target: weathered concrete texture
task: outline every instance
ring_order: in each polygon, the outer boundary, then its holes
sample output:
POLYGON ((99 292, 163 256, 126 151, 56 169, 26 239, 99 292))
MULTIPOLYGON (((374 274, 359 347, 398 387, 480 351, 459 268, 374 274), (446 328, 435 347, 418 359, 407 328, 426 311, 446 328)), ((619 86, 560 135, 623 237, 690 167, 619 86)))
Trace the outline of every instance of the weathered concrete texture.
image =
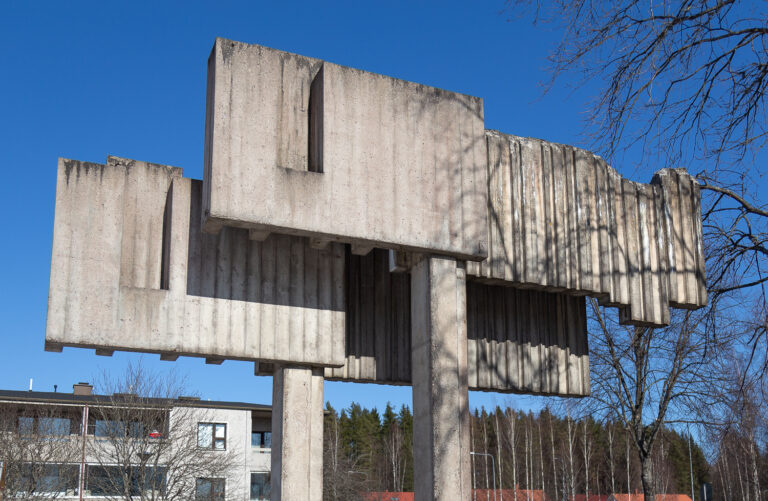
POLYGON ((470 389, 545 395, 574 396, 590 395, 590 380, 585 299, 562 294, 518 289, 472 282, 467 282, 468 364, 470 389))
POLYGON ((323 487, 323 385, 322 370, 304 367, 280 367, 276 369, 273 377, 271 473, 271 499, 275 501, 297 500, 322 501, 323 487))
POLYGON ((411 352, 410 275, 403 273, 389 273, 388 252, 379 248, 364 256, 355 256, 347 249, 345 278, 346 300, 346 362, 343 367, 326 369, 325 377, 333 380, 362 381, 396 384, 411 384, 411 352))
MULTIPOLYGON (((589 395, 589 367, 585 302, 584 297, 515 288, 469 281, 467 285, 468 372, 470 389, 474 390, 571 396, 589 395)), ((346 261, 346 364, 339 368, 326 368, 325 375, 328 380, 336 380, 409 385, 411 381, 411 314, 410 274, 388 273, 388 251, 377 249, 366 256, 354 256, 347 252, 346 261)))
POLYGON ((334 243, 321 250, 309 248, 306 238, 274 235, 261 242, 249 240, 247 229, 224 228, 217 236, 201 232, 202 183, 181 177, 181 169, 110 157, 106 166, 62 159, 59 163, 46 340, 47 347, 78 346, 108 350, 130 350, 161 353, 167 358, 179 355, 204 356, 214 362, 229 359, 284 361, 338 366, 344 362, 344 246, 334 243))
POLYGON ((472 97, 254 45, 217 38, 209 63, 204 188, 204 213, 206 229, 214 232, 224 225, 326 238, 366 247, 421 250, 473 260, 486 257, 486 159, 482 99, 472 97))
POLYGON ((416 498, 420 500, 469 500, 471 495, 470 442, 468 390, 466 311, 466 275, 464 266, 449 258, 428 257, 414 265, 411 275, 413 386, 414 431, 414 484, 416 498))
POLYGON ((664 202, 666 231, 669 241, 669 271, 669 301, 671 306, 679 308, 695 309, 707 304, 707 295, 705 277, 705 260, 703 248, 703 240, 699 184, 683 169, 663 169, 654 176, 652 183, 661 186, 664 202))
POLYGON ((467 271, 470 275, 492 282, 596 296, 603 304, 621 307, 620 318, 625 323, 660 326, 669 323, 669 305, 696 308, 705 305, 703 257, 701 250, 701 223, 698 192, 695 181, 682 170, 671 173, 661 171, 651 184, 636 183, 622 178, 600 158, 584 150, 535 139, 522 138, 487 130, 489 213, 489 259, 479 263, 468 263, 467 271), (669 295, 672 282, 676 289, 674 297, 669 295), (674 265, 670 274, 670 258, 674 265))

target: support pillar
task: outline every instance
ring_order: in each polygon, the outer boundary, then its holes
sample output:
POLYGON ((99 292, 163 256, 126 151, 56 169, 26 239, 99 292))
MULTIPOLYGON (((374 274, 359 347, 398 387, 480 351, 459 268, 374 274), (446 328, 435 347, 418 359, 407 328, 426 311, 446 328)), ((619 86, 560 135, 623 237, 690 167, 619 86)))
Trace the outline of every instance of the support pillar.
POLYGON ((323 451, 323 370, 318 368, 276 366, 273 379, 272 439, 271 460, 271 501, 289 501, 296 500, 321 501, 323 490, 323 475, 322 471, 323 451))
POLYGON ((468 394, 466 311, 466 273, 464 263, 457 263, 456 259, 439 257, 424 257, 411 268, 411 282, 412 375, 414 419, 414 461, 415 497, 417 501, 468 501, 471 496, 470 444, 468 394))

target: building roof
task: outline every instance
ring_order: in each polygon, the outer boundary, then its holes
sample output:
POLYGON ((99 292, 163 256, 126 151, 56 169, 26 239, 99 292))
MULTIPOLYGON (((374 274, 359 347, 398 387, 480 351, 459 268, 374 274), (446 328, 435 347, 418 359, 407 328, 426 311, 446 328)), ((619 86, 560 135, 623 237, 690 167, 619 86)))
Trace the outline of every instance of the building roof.
MULTIPOLYGON (((473 499, 494 499, 497 501, 547 501, 548 499, 543 490, 505 489, 473 489, 473 499)), ((363 501, 414 501, 414 492, 386 492, 369 492, 361 494, 363 501)))
POLYGON ((577 494, 570 499, 573 501, 610 501, 610 495, 603 495, 591 494, 588 496, 585 494, 577 494))
MULTIPOLYGON (((112 405, 124 403, 136 403, 135 397, 128 395, 77 395, 70 393, 4 390, 0 390, 0 401, 7 401, 25 403, 39 403, 69 405, 78 405, 93 404, 112 405)), ((240 402, 216 401, 198 399, 185 397, 174 399, 148 398, 140 398, 140 402, 145 405, 169 405, 177 407, 185 406, 199 408, 209 408, 242 410, 271 411, 272 407, 269 405, 240 402)))
MULTIPOLYGON (((644 494, 640 493, 634 493, 632 494, 614 494, 609 497, 609 501, 644 501, 644 494)), ((683 494, 657 494, 655 497, 655 501, 692 501, 690 496, 683 494)))

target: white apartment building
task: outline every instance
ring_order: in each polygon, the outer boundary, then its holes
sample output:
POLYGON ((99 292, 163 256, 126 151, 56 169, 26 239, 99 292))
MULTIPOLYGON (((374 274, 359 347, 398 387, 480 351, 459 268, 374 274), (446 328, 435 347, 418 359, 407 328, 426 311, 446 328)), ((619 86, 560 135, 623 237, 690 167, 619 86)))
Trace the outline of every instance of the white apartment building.
POLYGON ((180 481, 171 482, 173 467, 165 464, 175 452, 159 454, 157 458, 150 457, 156 445, 174 442, 174 432, 179 443, 179 425, 190 432, 185 454, 202 454, 205 460, 197 464, 212 464, 223 459, 223 468, 215 475, 202 475, 200 467, 177 471, 176 476, 185 475, 182 481, 195 500, 268 500, 271 462, 271 406, 236 402, 208 401, 186 397, 175 399, 141 399, 146 406, 156 405, 155 425, 146 419, 125 417, 137 398, 131 395, 93 395, 91 385, 79 382, 72 393, 20 391, 0 391, 0 500, 24 498, 24 491, 33 491, 40 497, 69 500, 101 500, 115 498, 126 485, 122 478, 128 464, 116 458, 113 463, 98 454, 100 450, 107 450, 108 435, 114 437, 116 429, 125 437, 125 445, 132 440, 146 444, 147 451, 130 452, 127 456, 152 460, 142 463, 142 468, 153 471, 148 481, 146 473, 138 481, 136 472, 129 473, 131 493, 140 489, 179 489, 180 481), (36 448, 33 454, 16 454, 13 448, 36 448))

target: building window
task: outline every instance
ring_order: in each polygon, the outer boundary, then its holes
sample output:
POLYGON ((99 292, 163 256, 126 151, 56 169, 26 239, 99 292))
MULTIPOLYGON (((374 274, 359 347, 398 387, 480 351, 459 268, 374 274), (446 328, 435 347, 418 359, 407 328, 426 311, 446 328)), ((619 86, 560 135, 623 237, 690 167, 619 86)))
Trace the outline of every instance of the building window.
POLYGON ((225 501, 225 479, 221 478, 198 478, 196 481, 195 500, 216 501, 225 501))
POLYGON ((90 496, 122 496, 126 494, 125 480, 129 480, 128 490, 131 496, 141 496, 142 492, 150 492, 163 493, 165 488, 166 467, 129 467, 88 465, 87 471, 86 490, 90 492, 90 496))
POLYGON ((20 435, 25 436, 60 437, 64 437, 70 435, 72 424, 70 418, 20 416, 18 419, 18 431, 20 435))
POLYGON ((94 423, 94 436, 103 438, 112 437, 116 438, 126 436, 126 430, 125 423, 115 420, 96 419, 94 423))
MULTIPOLYGON (((2 480, 6 482, 5 486, 8 490, 9 498, 20 497, 26 499, 28 495, 34 498, 54 496, 57 494, 77 494, 78 466, 74 465, 47 463, 23 463, 13 468, 9 467, 5 477, 0 476, 2 480)), ((0 482, 0 487, 4 485, 0 482)))
POLYGON ((270 497, 270 480, 268 472, 255 472, 251 474, 250 501, 269 501, 270 497))
POLYGON ((271 432, 267 431, 253 431, 251 437, 251 446, 257 448, 262 448, 267 449, 271 448, 271 432))
POLYGON ((198 447, 207 449, 220 450, 226 450, 226 424, 220 423, 198 423, 198 447))
POLYGON ((119 415, 110 414, 106 411, 95 410, 89 417, 88 433, 98 438, 116 439, 121 438, 144 438, 148 436, 154 438, 167 438, 167 426, 169 413, 167 411, 160 414, 140 411, 143 415, 126 419, 119 415))

